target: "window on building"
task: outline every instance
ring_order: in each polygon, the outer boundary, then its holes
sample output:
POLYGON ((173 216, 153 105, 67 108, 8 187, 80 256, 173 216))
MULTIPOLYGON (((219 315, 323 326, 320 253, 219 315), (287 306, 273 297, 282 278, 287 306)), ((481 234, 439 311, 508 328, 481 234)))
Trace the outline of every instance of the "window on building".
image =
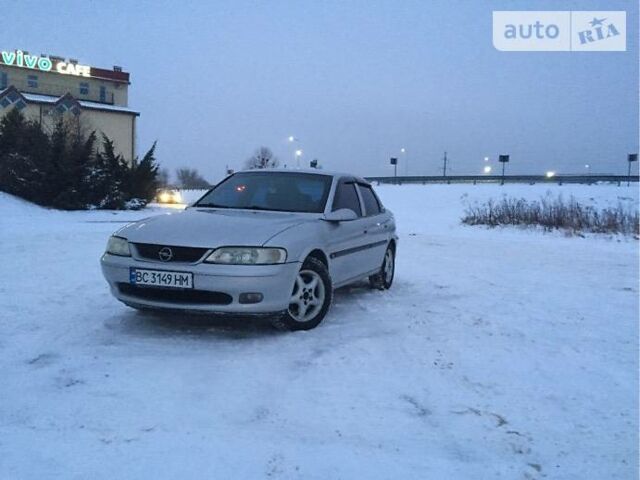
POLYGON ((354 211, 358 217, 362 216, 360 203, 356 191, 354 183, 341 182, 337 187, 333 204, 332 209, 334 211, 345 208, 354 211))
POLYGON ((101 102, 106 102, 107 93, 106 91, 106 87, 104 86, 100 86, 100 94, 99 92, 101 102))
POLYGON ((359 185, 358 187, 362 197, 365 206, 366 216, 371 216, 379 214, 381 212, 381 208, 379 203, 371 187, 363 185, 359 185))
POLYGON ((83 95, 88 95, 89 93, 89 84, 85 82, 81 82, 79 88, 80 94, 83 95))
POLYGON ((6 72, 0 72, 0 89, 4 89, 7 88, 8 84, 8 77, 6 72))
POLYGON ((28 75, 27 79, 27 83, 28 87, 33 88, 38 88, 38 76, 36 75, 28 75))

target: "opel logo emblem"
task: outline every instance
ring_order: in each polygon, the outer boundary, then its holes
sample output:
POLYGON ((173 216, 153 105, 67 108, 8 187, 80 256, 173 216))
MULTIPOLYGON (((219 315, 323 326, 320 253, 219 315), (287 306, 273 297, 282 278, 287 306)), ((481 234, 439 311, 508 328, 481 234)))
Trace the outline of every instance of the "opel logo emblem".
POLYGON ((166 262, 170 261, 173 257, 173 253, 170 247, 164 247, 158 251, 158 256, 162 261, 166 262))

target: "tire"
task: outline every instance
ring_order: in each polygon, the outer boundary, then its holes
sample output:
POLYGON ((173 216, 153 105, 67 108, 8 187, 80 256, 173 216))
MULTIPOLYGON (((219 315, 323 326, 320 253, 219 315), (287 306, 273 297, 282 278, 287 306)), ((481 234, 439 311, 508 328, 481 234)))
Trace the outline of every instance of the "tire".
POLYGON ((297 276, 293 286, 289 308, 284 314, 272 323, 277 329, 289 331, 310 330, 320 324, 330 307, 333 295, 332 282, 327 267, 318 259, 309 256, 304 262, 297 276))
POLYGON ((389 289, 392 285, 395 273, 395 250, 391 244, 386 249, 382 264, 379 273, 370 276, 369 279, 371 287, 381 290, 389 289))

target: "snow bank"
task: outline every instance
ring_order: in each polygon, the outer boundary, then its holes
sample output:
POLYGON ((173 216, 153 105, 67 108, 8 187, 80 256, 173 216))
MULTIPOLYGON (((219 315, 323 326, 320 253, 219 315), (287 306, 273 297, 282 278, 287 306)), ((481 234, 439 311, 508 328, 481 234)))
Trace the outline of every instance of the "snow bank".
MULTIPOLYGON (((566 198, 574 197, 582 203, 599 207, 616 206, 619 202, 632 207, 638 208, 639 191, 636 185, 629 187, 610 184, 598 185, 547 185, 507 184, 503 186, 492 184, 438 184, 436 185, 380 185, 375 187, 384 204, 392 210, 397 218, 399 229, 405 233, 445 233, 455 230, 457 235, 483 235, 477 231, 486 229, 479 227, 461 227, 460 221, 464 214, 466 206, 475 203, 483 203, 492 198, 497 200, 503 196, 536 200, 546 196, 562 196, 566 198)), ((511 236, 532 235, 532 231, 521 232, 518 228, 500 229, 503 236, 511 236)))

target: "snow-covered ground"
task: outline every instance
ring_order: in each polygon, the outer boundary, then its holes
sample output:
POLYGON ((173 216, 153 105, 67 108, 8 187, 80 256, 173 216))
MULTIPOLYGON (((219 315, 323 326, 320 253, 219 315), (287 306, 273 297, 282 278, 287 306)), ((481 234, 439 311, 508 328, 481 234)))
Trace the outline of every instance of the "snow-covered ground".
POLYGON ((165 211, 157 207, 138 212, 59 212, 45 210, 0 194, 0 479, 290 478, 299 479, 637 478, 638 464, 638 240, 600 236, 574 237, 528 230, 470 227, 459 225, 464 203, 509 194, 536 199, 549 190, 600 204, 638 203, 638 189, 614 186, 434 185, 430 186, 380 186, 378 190, 385 204, 396 213, 400 235, 396 283, 388 293, 360 287, 341 290, 326 321, 316 330, 283 335, 264 325, 186 317, 154 318, 132 311, 111 298, 97 263, 109 234, 124 222, 165 211))

